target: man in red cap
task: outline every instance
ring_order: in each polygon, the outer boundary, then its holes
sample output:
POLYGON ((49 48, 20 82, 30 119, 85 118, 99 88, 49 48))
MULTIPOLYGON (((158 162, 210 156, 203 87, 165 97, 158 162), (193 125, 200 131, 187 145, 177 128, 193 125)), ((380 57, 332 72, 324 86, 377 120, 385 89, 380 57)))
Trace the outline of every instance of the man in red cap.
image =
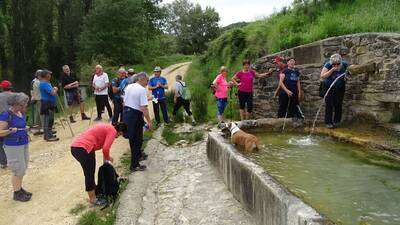
POLYGON ((0 84, 0 88, 2 88, 2 91, 11 91, 12 87, 12 86, 11 82, 7 80, 3 80, 0 84))

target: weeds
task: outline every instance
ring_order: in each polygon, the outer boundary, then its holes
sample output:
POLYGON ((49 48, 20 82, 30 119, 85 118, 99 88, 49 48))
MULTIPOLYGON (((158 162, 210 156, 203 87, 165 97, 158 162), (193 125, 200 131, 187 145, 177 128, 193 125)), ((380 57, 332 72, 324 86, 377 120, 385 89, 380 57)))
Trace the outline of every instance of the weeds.
POLYGON ((189 142, 190 143, 194 143, 199 141, 203 139, 204 137, 204 131, 196 131, 192 132, 178 133, 174 132, 173 127, 173 125, 166 125, 163 130, 162 133, 162 137, 164 138, 168 145, 173 145, 179 141, 181 140, 185 140, 189 142))
POLYGON ((73 215, 77 215, 82 212, 87 208, 86 205, 80 203, 78 204, 73 208, 68 212, 73 215))

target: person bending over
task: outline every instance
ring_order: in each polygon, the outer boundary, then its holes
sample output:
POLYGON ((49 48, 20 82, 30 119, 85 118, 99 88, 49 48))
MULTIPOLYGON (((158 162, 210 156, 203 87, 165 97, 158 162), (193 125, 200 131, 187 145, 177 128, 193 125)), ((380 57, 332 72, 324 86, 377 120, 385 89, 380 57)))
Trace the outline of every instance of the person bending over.
POLYGON ((71 153, 74 158, 79 162, 83 170, 84 175, 85 179, 85 189, 88 195, 89 199, 89 203, 96 205, 101 205, 105 203, 100 200, 96 199, 95 192, 95 176, 96 162, 95 151, 102 150, 104 162, 113 162, 113 159, 110 155, 110 150, 113 143, 116 138, 123 134, 127 132, 127 126, 123 123, 118 123, 114 125, 101 123, 95 125, 87 130, 81 134, 75 139, 71 145, 71 153))

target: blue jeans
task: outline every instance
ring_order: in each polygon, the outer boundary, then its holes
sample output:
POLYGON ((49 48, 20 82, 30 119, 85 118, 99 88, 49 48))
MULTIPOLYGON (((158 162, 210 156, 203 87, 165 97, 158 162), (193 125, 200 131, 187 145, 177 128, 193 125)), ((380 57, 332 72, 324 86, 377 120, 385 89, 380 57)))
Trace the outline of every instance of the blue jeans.
POLYGON ((218 111, 217 115, 220 116, 222 116, 226 107, 228 102, 227 99, 228 98, 218 98, 217 101, 217 105, 218 111))

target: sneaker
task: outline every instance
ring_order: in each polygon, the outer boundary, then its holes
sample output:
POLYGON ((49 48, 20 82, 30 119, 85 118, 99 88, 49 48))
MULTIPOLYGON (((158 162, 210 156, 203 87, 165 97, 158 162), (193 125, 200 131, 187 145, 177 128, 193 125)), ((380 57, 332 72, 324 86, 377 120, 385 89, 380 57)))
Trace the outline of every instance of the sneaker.
POLYGON ((46 138, 44 139, 48 142, 54 142, 59 141, 59 138, 52 136, 54 137, 46 138))
POLYGON ((196 122, 194 121, 192 121, 191 125, 194 126, 196 126, 196 122))
POLYGON ((132 173, 133 172, 140 171, 144 171, 147 167, 144 165, 139 165, 135 167, 130 169, 132 173))
POLYGON ((2 169, 7 169, 7 165, 5 165, 1 164, 0 167, 2 169))
POLYGON ((71 116, 69 117, 70 123, 75 123, 76 122, 73 117, 74 116, 71 116))
POLYGON ((57 131, 51 131, 52 136, 53 135, 57 134, 57 131))
POLYGON ((336 128, 340 127, 340 123, 335 123, 333 124, 334 128, 336 128))
POLYGON ((33 195, 32 193, 25 190, 21 187, 21 191, 23 192, 30 197, 33 195))
POLYGON ((90 120, 91 118, 85 115, 87 114, 83 113, 81 115, 82 120, 90 120))
POLYGON ((106 199, 100 198, 96 198, 95 202, 91 204, 93 205, 91 206, 103 206, 109 203, 108 202, 106 199))
POLYGON ((14 192, 13 197, 14 200, 17 201, 26 202, 30 200, 31 198, 31 196, 29 196, 21 190, 14 192))
POLYGON ((331 129, 335 128, 334 127, 334 125, 332 124, 326 124, 326 128, 331 129))
POLYGON ((103 118, 98 117, 93 120, 95 121, 101 121, 102 119, 103 118))

